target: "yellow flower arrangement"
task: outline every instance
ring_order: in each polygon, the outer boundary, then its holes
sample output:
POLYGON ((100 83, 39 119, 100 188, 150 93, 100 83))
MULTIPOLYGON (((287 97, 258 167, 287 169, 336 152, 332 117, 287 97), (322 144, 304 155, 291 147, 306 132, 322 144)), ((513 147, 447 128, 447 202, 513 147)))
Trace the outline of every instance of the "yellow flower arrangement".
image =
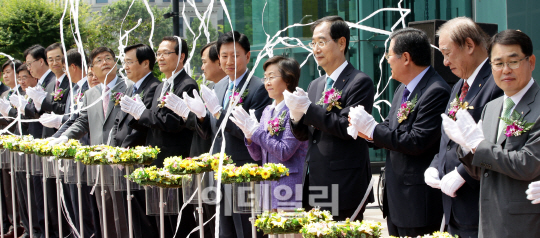
POLYGON ((134 182, 140 185, 147 186, 152 186, 173 188, 177 188, 182 187, 182 179, 191 179, 191 176, 185 175, 175 175, 170 173, 167 169, 163 168, 157 168, 155 165, 150 167, 144 167, 136 169, 131 175, 126 175, 125 177, 134 182))
MULTIPOLYGON (((432 234, 428 234, 423 236, 418 236, 418 238, 458 238, 458 236, 457 235, 453 236, 447 232, 441 232, 437 231, 432 234)), ((395 238, 397 237, 391 236, 389 237, 391 238, 395 238)), ((408 237, 402 237, 405 238, 410 238, 408 237)))
POLYGON ((300 230, 304 238, 332 237, 338 238, 353 237, 379 238, 382 234, 382 228, 380 222, 371 221, 367 220, 360 221, 356 221, 350 222, 348 218, 345 222, 323 221, 312 223, 307 224, 300 230))
POLYGON ((316 222, 327 222, 332 221, 332 216, 329 211, 321 211, 317 208, 314 208, 308 212, 306 212, 302 209, 298 209, 292 212, 269 212, 267 211, 262 214, 258 215, 255 224, 258 230, 262 231, 266 234, 280 234, 299 233, 302 228, 306 225, 316 222))
POLYGON ((49 156, 53 156, 52 150, 52 146, 49 145, 49 141, 48 141, 44 139, 34 139, 32 143, 32 152, 37 155, 40 156, 44 157, 49 156))
POLYGON ((85 164, 89 165, 102 164, 150 164, 157 158, 157 154, 161 151, 156 147, 148 147, 138 146, 134 148, 127 148, 113 147, 105 145, 98 145, 94 146, 85 146, 79 147, 75 155, 75 160, 80 161, 85 164))
POLYGON ((67 143, 54 145, 52 149, 52 154, 58 159, 74 159, 76 153, 78 148, 82 146, 78 140, 70 139, 66 142, 67 143))
MULTIPOLYGON (((222 167, 222 173, 221 177, 222 183, 238 183, 256 181, 264 181, 262 180, 273 181, 278 180, 284 176, 288 176, 289 169, 282 164, 267 163, 262 166, 256 164, 248 163, 240 167, 236 167, 233 165, 227 165, 222 167)), ((219 174, 215 173, 215 178, 218 179, 218 175, 219 174)), ((217 172, 217 167, 214 171, 217 172)))
MULTIPOLYGON (((219 166, 220 154, 218 153, 211 155, 208 153, 206 153, 194 158, 188 158, 190 157, 184 159, 180 156, 176 156, 165 158, 164 163, 164 167, 168 169, 171 173, 176 174, 194 174, 206 172, 210 172, 219 166)), ((223 164, 224 166, 232 163, 231 157, 224 154, 223 157, 223 164)))
POLYGON ((8 136, 4 137, 2 141, 3 147, 11 151, 21 151, 20 147, 19 146, 21 141, 32 141, 33 139, 34 138, 30 135, 26 135, 21 137, 19 136, 8 136))

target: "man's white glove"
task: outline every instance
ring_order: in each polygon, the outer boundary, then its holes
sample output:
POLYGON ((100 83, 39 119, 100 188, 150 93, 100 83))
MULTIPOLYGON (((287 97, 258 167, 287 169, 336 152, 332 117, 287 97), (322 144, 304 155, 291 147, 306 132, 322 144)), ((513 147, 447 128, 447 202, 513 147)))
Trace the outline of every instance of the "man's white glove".
POLYGON ((53 146, 59 144, 63 144, 67 142, 69 137, 61 135, 63 136, 58 137, 60 138, 56 138, 52 140, 50 140, 50 143, 49 141, 48 145, 53 146))
POLYGON ((440 185, 441 181, 439 178, 439 172, 436 168, 432 167, 429 167, 426 171, 425 170, 424 177, 426 184, 433 188, 438 189, 442 188, 441 187, 440 185))
POLYGON ((139 120, 146 107, 142 101, 136 101, 127 96, 123 96, 121 99, 120 103, 121 107, 121 110, 132 115, 136 120, 139 120))
POLYGON ((242 130, 244 134, 246 139, 251 139, 252 136, 259 126, 259 123, 256 118, 254 114, 254 111, 250 111, 250 115, 240 106, 236 106, 232 112, 232 116, 234 116, 229 119, 234 123, 242 130))
POLYGON ((456 114, 456 122, 458 126, 461 130, 466 143, 468 147, 472 149, 476 149, 480 142, 484 140, 484 137, 482 129, 482 125, 481 121, 477 124, 470 114, 464 110, 459 110, 456 114))
POLYGON ((467 144, 464 137, 462 132, 457 123, 457 122, 449 118, 445 113, 441 114, 442 120, 442 126, 447 136, 456 143, 460 145, 463 149, 465 153, 466 154, 471 151, 471 149, 467 144))
POLYGON ((44 126, 50 128, 54 128, 59 129, 62 124, 62 121, 63 115, 57 115, 53 113, 51 114, 45 113, 39 118, 39 122, 44 126))
POLYGON ((290 111, 290 116, 293 121, 298 122, 303 116, 307 111, 310 105, 311 105, 311 101, 309 100, 308 95, 302 88, 297 87, 295 91, 296 92, 290 93, 290 92, 286 90, 283 92, 285 103, 289 109, 290 111))
MULTIPOLYGON (((222 108, 214 90, 210 90, 206 85, 201 85, 202 99, 203 97, 206 106, 211 114, 214 115, 218 113, 222 108)), ((195 96, 195 92, 193 97, 198 98, 198 94, 197 96, 195 96)))
POLYGON ((456 196, 456 192, 465 182, 465 181, 458 172, 457 169, 456 169, 451 172, 447 174, 441 179, 440 184, 441 191, 447 195, 451 197, 455 197, 456 196))
POLYGON ((165 95, 164 103, 165 101, 165 106, 183 118, 187 118, 189 114, 189 109, 181 98, 174 94, 170 94, 166 96, 165 95))
POLYGON ((526 190, 527 198, 527 199, 532 201, 532 204, 539 204, 540 202, 540 181, 537 181, 530 183, 528 187, 530 187, 526 190))
POLYGON ((10 111, 12 107, 11 108, 10 102, 4 99, 0 99, 0 112, 4 117, 8 117, 9 115, 9 111, 10 111))
POLYGON ((192 99, 185 91, 183 94, 183 98, 184 98, 182 103, 185 105, 188 110, 188 114, 190 110, 191 111, 200 119, 206 116, 206 109, 204 104, 201 98, 200 98, 196 89, 193 89, 193 93, 194 97, 192 99))
POLYGON ((375 120, 371 114, 367 113, 362 105, 358 105, 357 107, 354 107, 350 109, 349 115, 351 119, 350 122, 356 129, 359 132, 369 137, 371 137, 375 128, 378 124, 375 120))
MULTIPOLYGON (((23 98, 25 97, 21 95, 12 94, 9 99, 11 104, 24 114, 25 108, 28 103, 27 99, 23 98)), ((36 109, 38 109, 37 107, 36 105, 36 109)))
POLYGON ((40 104, 41 105, 43 101, 46 97, 47 96, 47 92, 43 90, 44 89, 40 86, 38 85, 36 86, 27 88, 26 93, 30 99, 31 98, 36 103, 40 104))

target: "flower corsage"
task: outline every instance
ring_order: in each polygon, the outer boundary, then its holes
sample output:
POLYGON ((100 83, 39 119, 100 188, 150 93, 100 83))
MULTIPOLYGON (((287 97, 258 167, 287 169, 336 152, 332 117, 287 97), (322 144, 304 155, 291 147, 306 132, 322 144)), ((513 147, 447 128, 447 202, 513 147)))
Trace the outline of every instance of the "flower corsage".
POLYGON ((79 103, 78 102, 82 101, 82 99, 84 95, 84 93, 79 93, 75 95, 75 101, 74 103, 75 105, 79 103))
POLYGON ((531 129, 534 124, 535 123, 527 123, 527 121, 523 119, 523 118, 517 111, 513 111, 513 112, 510 118, 506 118, 500 117, 500 119, 504 121, 507 126, 505 130, 505 135, 508 137, 515 136, 519 136, 523 133, 526 132, 531 129))
POLYGON ((64 94, 67 89, 63 89, 59 88, 58 89, 57 88, 53 94, 52 93, 53 97, 53 101, 58 101, 62 100, 64 94))
POLYGON ((416 94, 412 101, 407 101, 401 104, 400 108, 398 110, 397 115, 398 123, 400 123, 405 120, 406 120, 409 114, 414 111, 415 110, 413 110, 417 102, 417 96, 416 94))
POLYGON ((456 93, 456 95, 455 99, 451 102, 449 107, 448 110, 448 117, 452 119, 452 120, 456 120, 456 115, 457 111, 461 109, 465 110, 470 109, 474 109, 474 107, 473 106, 469 106, 469 104, 468 102, 464 102, 460 100, 458 95, 456 93))
POLYGON ((159 98, 158 97, 158 102, 159 102, 157 106, 157 107, 162 108, 165 106, 165 102, 166 96, 167 96, 174 93, 172 85, 169 91, 168 91, 163 95, 159 98))
POLYGON ((111 96, 111 99, 110 100, 114 102, 114 106, 120 105, 119 104, 120 102, 122 97, 124 96, 124 93, 120 92, 113 92, 111 96))
POLYGON ((273 119, 268 121, 268 125, 267 129, 271 137, 272 136, 279 136, 280 132, 285 130, 285 127, 283 126, 285 117, 287 112, 285 109, 279 116, 273 119))
POLYGON ((243 105, 243 103, 248 94, 248 89, 246 88, 243 93, 244 94, 240 95, 240 88, 237 88, 237 90, 233 92, 231 96, 229 96, 229 102, 231 105, 234 101, 238 100, 237 106, 239 106, 243 105))
POLYGON ((327 111, 331 111, 331 110, 334 106, 338 108, 338 109, 342 109, 341 104, 338 100, 341 99, 342 92, 333 88, 331 88, 328 90, 323 92, 323 97, 315 104, 318 105, 323 105, 328 104, 327 108, 326 109, 327 111))

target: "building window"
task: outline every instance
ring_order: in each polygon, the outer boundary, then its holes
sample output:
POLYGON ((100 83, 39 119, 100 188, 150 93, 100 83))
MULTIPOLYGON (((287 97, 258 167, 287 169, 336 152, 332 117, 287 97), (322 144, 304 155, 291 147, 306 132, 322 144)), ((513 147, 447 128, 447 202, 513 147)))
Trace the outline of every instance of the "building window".
POLYGON ((96 0, 96 3, 108 3, 108 0, 96 0))

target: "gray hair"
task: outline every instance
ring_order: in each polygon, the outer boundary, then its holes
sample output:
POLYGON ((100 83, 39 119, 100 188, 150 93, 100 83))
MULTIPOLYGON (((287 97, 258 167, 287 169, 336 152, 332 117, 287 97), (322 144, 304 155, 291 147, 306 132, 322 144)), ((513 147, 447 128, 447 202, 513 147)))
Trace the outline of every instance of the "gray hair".
POLYGON ((450 20, 445 23, 437 30, 436 35, 440 36, 441 32, 448 32, 452 41, 460 47, 464 46, 467 38, 470 38, 474 43, 474 44, 482 47, 487 50, 487 43, 489 36, 483 31, 479 25, 475 23, 472 19, 465 17, 457 17, 450 20))

